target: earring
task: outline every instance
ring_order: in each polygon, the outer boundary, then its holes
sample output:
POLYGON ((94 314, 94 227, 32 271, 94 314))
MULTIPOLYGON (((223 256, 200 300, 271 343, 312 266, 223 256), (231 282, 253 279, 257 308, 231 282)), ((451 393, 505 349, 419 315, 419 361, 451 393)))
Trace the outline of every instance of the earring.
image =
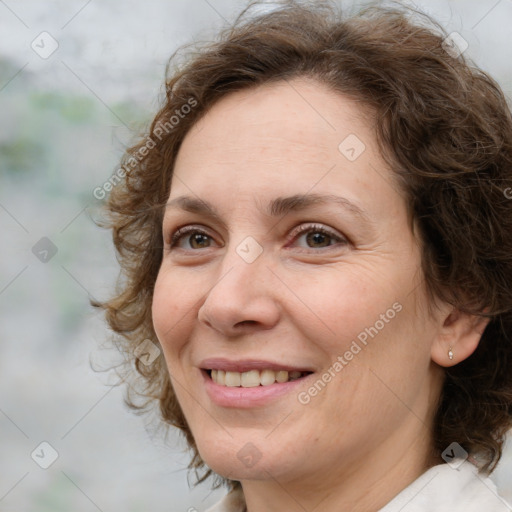
POLYGON ((453 360, 454 354, 451 347, 450 347, 448 352, 448 356, 450 360, 453 360))

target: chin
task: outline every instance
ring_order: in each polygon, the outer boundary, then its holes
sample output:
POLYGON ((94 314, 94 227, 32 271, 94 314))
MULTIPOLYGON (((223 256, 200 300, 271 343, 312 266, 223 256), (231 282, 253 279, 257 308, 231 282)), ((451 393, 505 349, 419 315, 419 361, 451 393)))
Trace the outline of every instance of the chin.
POLYGON ((287 479, 293 477, 292 473, 300 466, 299 461, 292 460, 293 450, 288 449, 283 439, 276 438, 272 444, 262 436, 246 435, 248 436, 229 437, 227 434, 213 439, 195 440, 201 457, 205 464, 216 473, 228 479, 235 480, 265 480, 279 478, 287 479))

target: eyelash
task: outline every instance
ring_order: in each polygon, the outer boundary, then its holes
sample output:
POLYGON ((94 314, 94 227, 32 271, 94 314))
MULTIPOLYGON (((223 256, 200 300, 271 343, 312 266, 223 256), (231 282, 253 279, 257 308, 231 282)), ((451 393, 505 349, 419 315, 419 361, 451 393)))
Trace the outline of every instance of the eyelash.
MULTIPOLYGON (((349 242, 345 238, 338 235, 334 232, 320 225, 312 224, 299 230, 295 230, 292 232, 291 239, 293 241, 302 235, 309 232, 320 233, 338 241, 343 245, 347 245, 349 242)), ((188 234, 201 234, 208 237, 213 238, 212 236, 205 231, 195 226, 187 226, 177 230, 172 236, 169 245, 170 249, 174 248, 179 240, 184 236, 188 234)), ((321 249, 326 249, 333 246, 330 245, 321 249)), ((190 250, 196 251, 199 249, 191 249, 190 250)), ((311 250, 315 250, 314 248, 310 248, 311 250)))

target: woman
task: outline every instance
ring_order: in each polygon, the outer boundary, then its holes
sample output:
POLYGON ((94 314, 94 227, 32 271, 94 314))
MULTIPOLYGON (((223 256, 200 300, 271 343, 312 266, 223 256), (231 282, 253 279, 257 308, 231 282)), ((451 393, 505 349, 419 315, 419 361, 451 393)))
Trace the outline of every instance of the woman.
POLYGON ((107 203, 124 277, 117 296, 102 305, 129 363, 134 362, 141 379, 139 391, 148 401, 131 405, 144 409, 156 398, 164 421, 182 430, 193 453, 190 467, 229 485, 230 494, 210 511, 482 511, 510 511, 488 476, 500 459, 504 438, 512 423, 512 205, 505 191, 512 186, 512 118, 503 94, 493 79, 467 63, 455 39, 400 10, 375 7, 345 19, 332 4, 285 2, 278 10, 254 17, 244 16, 218 40, 192 56, 168 78, 166 102, 153 121, 149 134, 128 151, 123 161, 124 181, 114 188, 107 203))

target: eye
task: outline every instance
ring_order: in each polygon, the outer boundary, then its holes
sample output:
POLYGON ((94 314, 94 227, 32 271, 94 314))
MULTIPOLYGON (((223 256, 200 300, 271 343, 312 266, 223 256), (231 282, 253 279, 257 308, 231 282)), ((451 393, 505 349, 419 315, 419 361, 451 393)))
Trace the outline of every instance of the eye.
POLYGON ((177 247, 184 249, 202 249, 210 247, 210 243, 212 238, 208 233, 194 226, 186 226, 186 227, 179 229, 173 234, 169 245, 171 249, 177 247), (183 243, 188 243, 189 247, 183 247, 183 243))
POLYGON ((293 241, 303 239, 306 244, 305 248, 320 249, 334 245, 336 241, 346 246, 348 242, 346 239, 332 231, 322 226, 314 224, 316 225, 302 226, 301 229, 297 230, 292 233, 293 241))
MULTIPOLYGON (((337 241, 338 244, 347 245, 348 241, 341 236, 323 226, 314 224, 315 225, 303 226, 298 229, 293 231, 290 236, 293 241, 299 240, 303 238, 306 244, 305 248, 320 249, 334 245, 337 241)), ((189 250, 205 249, 211 247, 211 242, 213 239, 207 232, 195 226, 187 226, 177 230, 172 236, 169 244, 170 249, 179 248, 189 250)))

